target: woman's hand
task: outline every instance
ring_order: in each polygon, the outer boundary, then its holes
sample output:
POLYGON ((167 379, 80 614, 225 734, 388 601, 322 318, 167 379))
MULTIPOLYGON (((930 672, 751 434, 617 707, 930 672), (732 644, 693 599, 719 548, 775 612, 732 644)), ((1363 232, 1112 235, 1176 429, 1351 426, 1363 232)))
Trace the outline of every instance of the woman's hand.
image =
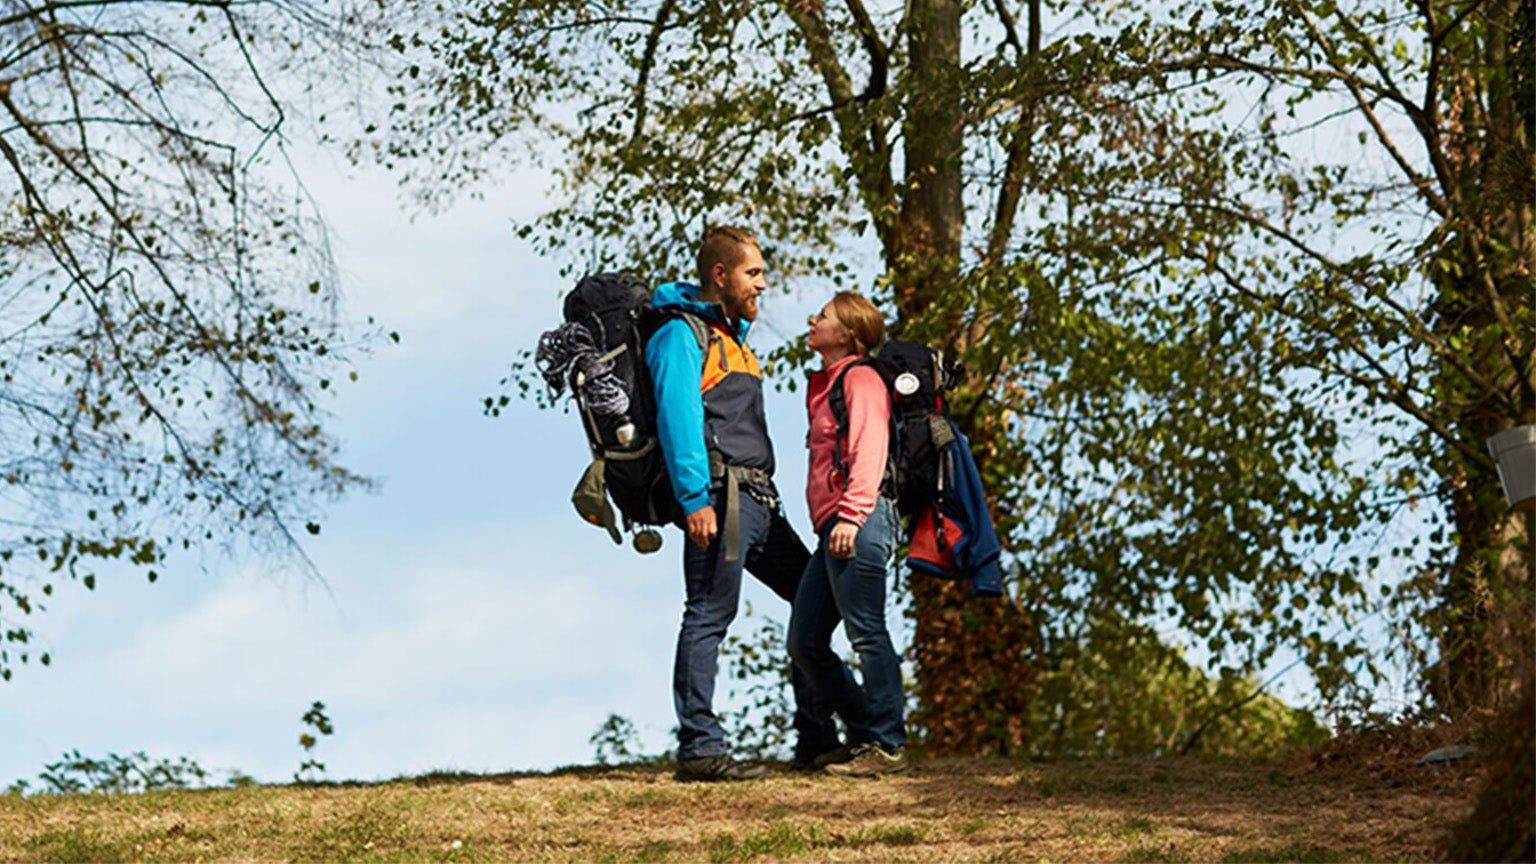
POLYGON ((856 537, 860 527, 845 521, 839 521, 831 530, 828 540, 829 551, 837 558, 844 559, 853 557, 856 537))

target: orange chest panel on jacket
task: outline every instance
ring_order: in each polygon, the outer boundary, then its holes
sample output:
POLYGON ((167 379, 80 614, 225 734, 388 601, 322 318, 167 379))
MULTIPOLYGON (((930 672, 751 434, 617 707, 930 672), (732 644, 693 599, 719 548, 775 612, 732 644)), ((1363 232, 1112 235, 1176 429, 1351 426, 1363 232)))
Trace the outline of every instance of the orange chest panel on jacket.
POLYGON ((732 337, 720 327, 713 326, 713 336, 706 351, 701 380, 701 393, 707 393, 732 373, 742 373, 760 379, 762 375, 758 360, 749 348, 732 337))

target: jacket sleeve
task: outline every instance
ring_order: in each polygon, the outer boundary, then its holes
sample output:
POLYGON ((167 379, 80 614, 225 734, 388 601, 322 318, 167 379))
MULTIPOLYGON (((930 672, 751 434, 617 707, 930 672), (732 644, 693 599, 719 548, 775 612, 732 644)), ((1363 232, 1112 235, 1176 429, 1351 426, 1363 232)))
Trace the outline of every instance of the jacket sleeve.
POLYGON ((953 552, 961 574, 970 577, 973 596, 1000 596, 1002 592, 1000 560, 1000 543, 993 526, 978 468, 975 464, 967 438, 956 430, 956 439, 948 448, 940 470, 947 470, 952 497, 964 528, 963 539, 955 545, 953 552))
POLYGON ((850 475, 835 512, 838 519, 861 527, 874 508, 879 496, 889 448, 891 408, 889 393, 878 372, 866 366, 855 366, 845 373, 842 380, 847 414, 847 435, 844 444, 844 460, 850 475))
POLYGON ((709 465, 704 436, 704 413, 701 389, 703 354, 692 330, 685 321, 674 319, 663 324, 646 344, 645 360, 652 379, 656 399, 658 438, 674 493, 685 515, 698 511, 709 504, 709 465))

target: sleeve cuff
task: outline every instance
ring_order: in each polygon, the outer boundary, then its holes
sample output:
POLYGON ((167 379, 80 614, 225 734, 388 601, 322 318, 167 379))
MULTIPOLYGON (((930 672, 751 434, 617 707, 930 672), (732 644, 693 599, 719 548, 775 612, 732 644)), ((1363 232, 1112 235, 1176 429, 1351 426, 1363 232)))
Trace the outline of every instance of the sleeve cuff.
POLYGON ((703 509, 711 504, 710 497, 707 490, 699 493, 687 496, 678 502, 685 516, 690 515, 698 511, 703 509))
POLYGON ((861 528, 867 519, 868 514, 849 511, 840 508, 835 515, 836 520, 849 523, 857 527, 861 528))

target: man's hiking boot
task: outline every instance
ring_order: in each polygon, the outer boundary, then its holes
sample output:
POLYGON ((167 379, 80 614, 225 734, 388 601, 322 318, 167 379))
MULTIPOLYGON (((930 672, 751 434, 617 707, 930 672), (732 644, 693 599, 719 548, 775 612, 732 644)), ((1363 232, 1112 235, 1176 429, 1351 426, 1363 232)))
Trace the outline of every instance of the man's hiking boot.
POLYGON ((728 755, 718 755, 678 760, 675 775, 675 779, 681 782, 721 782, 755 780, 764 777, 768 770, 762 765, 738 762, 728 755))
POLYGON ((904 772, 911 766, 905 748, 901 747, 888 751, 875 743, 858 744, 854 749, 852 757, 844 762, 827 765, 826 770, 829 774, 846 777, 875 777, 904 772))
POLYGON ((808 759, 797 757, 791 764, 791 771, 803 773, 813 773, 820 772, 828 766, 845 762, 853 758, 857 745, 849 744, 844 744, 818 754, 808 759))

